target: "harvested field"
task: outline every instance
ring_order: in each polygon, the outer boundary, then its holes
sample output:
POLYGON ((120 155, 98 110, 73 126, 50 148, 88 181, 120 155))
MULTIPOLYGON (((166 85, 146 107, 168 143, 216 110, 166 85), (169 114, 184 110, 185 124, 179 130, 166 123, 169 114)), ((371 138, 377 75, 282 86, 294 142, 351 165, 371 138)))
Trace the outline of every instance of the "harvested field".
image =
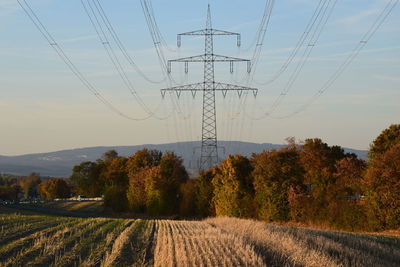
POLYGON ((400 238, 378 235, 357 234, 280 226, 249 220, 229 218, 212 218, 202 221, 144 220, 97 218, 78 218, 34 215, 0 214, 0 266, 206 266, 397 266, 400 261, 400 238))
POLYGON ((154 266, 221 266, 262 266, 265 264, 262 259, 256 252, 254 247, 242 237, 237 235, 225 232, 218 228, 204 222, 186 221, 175 221, 161 220, 157 222, 157 239, 154 257, 154 266))
POLYGON ((149 222, 123 219, 87 218, 79 218, 44 216, 37 216, 4 214, 0 214, 0 266, 122 266, 117 264, 106 264, 110 256, 114 258, 121 258, 120 254, 124 252, 123 256, 123 260, 130 263, 139 262, 144 262, 145 246, 132 246, 133 241, 136 244, 133 233, 124 238, 125 230, 128 229, 137 236, 146 239, 143 235, 149 222), (122 250, 118 249, 114 249, 120 239, 124 239, 126 247, 122 250))

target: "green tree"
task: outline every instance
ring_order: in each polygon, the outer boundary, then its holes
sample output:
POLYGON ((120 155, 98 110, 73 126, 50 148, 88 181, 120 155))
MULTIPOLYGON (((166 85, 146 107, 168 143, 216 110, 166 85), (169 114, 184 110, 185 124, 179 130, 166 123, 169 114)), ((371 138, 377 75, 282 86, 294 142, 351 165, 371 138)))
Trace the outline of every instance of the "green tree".
POLYGON ((63 179, 50 179, 50 180, 40 183, 38 190, 40 194, 43 199, 49 200, 57 198, 66 198, 70 197, 70 188, 67 182, 63 179))
POLYGON ((370 146, 369 154, 368 154, 371 159, 378 155, 382 154, 389 150, 394 146, 398 144, 400 144, 400 124, 393 124, 388 128, 382 131, 380 135, 374 140, 370 146))
POLYGON ((212 181, 214 189, 214 195, 213 200, 215 207, 216 215, 220 216, 243 217, 252 217, 254 212, 254 207, 253 198, 254 194, 252 173, 252 167, 248 158, 240 155, 231 155, 216 168, 215 171, 215 176, 212 181))
POLYGON ((179 211, 179 204, 183 196, 180 193, 180 186, 185 183, 189 178, 181 158, 171 152, 167 152, 166 154, 161 157, 159 168, 159 175, 156 176, 155 186, 156 190, 155 189, 156 195, 150 193, 151 198, 149 199, 154 199, 155 195, 158 202, 162 208, 159 209, 163 215, 168 215, 177 214, 179 211))
POLYGON ((258 217, 263 220, 270 221, 285 221, 290 219, 289 192, 290 188, 296 188, 302 185, 304 170, 300 163, 300 156, 295 146, 291 146, 288 148, 284 148, 278 151, 274 150, 264 152, 258 155, 253 155, 254 169, 253 175, 254 179, 255 197, 258 208, 258 217))
POLYGON ((126 188, 122 187, 118 185, 107 185, 104 192, 104 206, 109 209, 110 209, 115 212, 121 212, 126 210, 127 209, 126 188))
POLYGON ((72 174, 70 179, 77 187, 77 193, 80 194, 85 195, 89 197, 96 197, 100 196, 104 194, 105 186, 105 182, 102 176, 102 174, 105 170, 107 166, 104 162, 82 162, 81 164, 74 166, 72 174))
POLYGON ((215 169, 200 172, 199 176, 195 180, 196 185, 195 188, 195 193, 196 215, 202 217, 215 216, 215 208, 214 203, 212 200, 214 192, 214 189, 212 181, 215 174, 215 169))
POLYGON ((9 184, 7 185, 0 185, 0 200, 14 200, 12 201, 18 200, 18 196, 21 191, 21 187, 19 185, 13 184, 9 184))
POLYGON ((118 158, 118 154, 116 150, 108 150, 110 151, 106 151, 101 157, 101 160, 105 162, 108 162, 113 160, 117 158, 118 158))

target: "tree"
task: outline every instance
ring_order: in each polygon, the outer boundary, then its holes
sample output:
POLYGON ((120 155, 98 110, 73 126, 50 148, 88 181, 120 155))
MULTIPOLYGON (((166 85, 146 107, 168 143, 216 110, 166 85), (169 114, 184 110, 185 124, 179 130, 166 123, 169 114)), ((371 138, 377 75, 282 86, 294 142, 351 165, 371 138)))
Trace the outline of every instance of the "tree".
POLYGON ((38 196, 37 186, 41 183, 41 180, 39 174, 38 174, 34 172, 30 174, 29 175, 29 176, 25 178, 23 178, 19 181, 19 185, 20 185, 25 198, 36 197, 38 196))
POLYGON ((151 179, 145 177, 152 176, 153 169, 158 167, 143 167, 140 171, 134 172, 129 173, 129 184, 128 189, 126 193, 128 202, 128 207, 130 211, 137 213, 142 213, 146 212, 147 199, 146 184, 146 179, 151 179))
POLYGON ((400 150, 400 144, 396 144, 384 153, 376 154, 370 161, 364 180, 367 206, 371 221, 373 221, 373 227, 379 229, 398 229, 400 226, 400 150))
POLYGON ((50 180, 40 183, 38 190, 40 194, 43 199, 49 200, 57 198, 66 198, 70 197, 70 188, 67 182, 63 179, 50 179, 50 180))
POLYGON ((304 170, 300 163, 300 156, 295 146, 288 147, 278 151, 274 150, 264 152, 258 155, 253 155, 253 159, 254 169, 253 173, 254 179, 255 197, 258 208, 258 217, 263 220, 270 221, 285 221, 290 219, 289 190, 298 189, 302 185, 304 170))
POLYGON ((158 166, 160 163, 162 156, 162 152, 161 152, 157 150, 150 150, 146 148, 143 149, 138 151, 132 156, 128 159, 127 166, 129 175, 140 171, 144 168, 158 166))
POLYGON ((355 157, 346 157, 336 162, 336 171, 333 176, 334 182, 328 186, 327 195, 327 204, 326 209, 328 214, 326 219, 330 224, 332 226, 339 229, 352 230, 361 229, 365 228, 365 224, 366 220, 365 213, 360 201, 360 198, 362 194, 362 179, 366 166, 364 161, 355 157))
POLYGON ((18 200, 18 196, 21 191, 21 187, 19 185, 13 184, 9 184, 7 185, 0 185, 0 200, 14 200, 12 201, 18 200))
POLYGON ((114 185, 127 188, 126 187, 128 184, 128 180, 127 163, 128 159, 123 157, 120 157, 116 158, 112 159, 114 160, 109 161, 102 173, 101 175, 103 180, 106 185, 110 185, 112 186, 114 185))
POLYGON ((140 212, 144 211, 151 215, 171 215, 179 213, 179 206, 182 198, 181 185, 185 183, 188 179, 188 175, 182 163, 182 159, 178 157, 173 153, 169 152, 162 156, 160 152, 146 150, 138 151, 138 152, 128 160, 129 178, 129 187, 127 191, 127 196, 130 210, 136 212, 140 212))
POLYGON ((382 131, 380 135, 374 140, 370 146, 369 154, 368 154, 371 159, 378 155, 382 154, 389 150, 394 146, 398 144, 400 144, 400 124, 393 124, 386 129, 382 131))
POLYGON ((126 194, 126 188, 116 185, 109 185, 105 187, 104 198, 104 206, 116 212, 121 212, 126 210, 127 203, 126 194))
POLYGON ((254 212, 253 198, 254 194, 252 173, 252 167, 248 158, 240 155, 231 155, 216 168, 215 171, 215 176, 212 181, 214 189, 214 195, 213 200, 215 207, 216 215, 220 216, 243 217, 252 217, 254 212))
POLYGON ((366 166, 366 164, 364 160, 352 157, 346 157, 336 162, 336 171, 334 174, 335 181, 333 185, 331 191, 337 196, 343 196, 347 197, 354 196, 362 194, 362 179, 366 166))
POLYGON ((147 200, 146 183, 146 179, 152 179, 147 176, 153 177, 154 171, 153 167, 159 166, 161 160, 162 154, 160 151, 154 150, 150 150, 145 148, 136 152, 135 154, 128 159, 127 164, 127 168, 129 183, 128 189, 126 194, 127 196, 129 210, 133 212, 146 212, 147 200))
POLYGON ((179 214, 182 216, 187 217, 191 217, 196 215, 195 196, 196 184, 194 180, 190 180, 190 179, 180 185, 180 189, 179 191, 181 196, 179 210, 179 214))
POLYGON ((102 179, 105 184, 104 199, 104 206, 110 208, 114 211, 119 212, 126 210, 127 202, 127 198, 126 193, 128 185, 128 176, 126 164, 127 162, 127 158, 122 157, 118 157, 107 162, 106 166, 101 175, 102 179))
POLYGON ((307 207, 308 217, 312 220, 324 220, 327 216, 326 212, 328 187, 335 182, 334 174, 336 171, 336 161, 346 157, 354 157, 354 154, 345 154, 342 148, 338 146, 334 146, 330 147, 320 139, 306 139, 305 143, 301 146, 300 159, 301 163, 305 170, 304 183, 311 185, 310 200, 307 207))
POLYGON ((150 210, 154 210, 154 203, 159 203, 157 210, 162 213, 159 215, 168 215, 177 214, 179 211, 179 204, 183 196, 180 193, 180 186, 186 182, 189 178, 183 163, 182 159, 171 152, 167 152, 166 154, 161 157, 158 174, 154 176, 155 180, 150 182, 154 184, 154 192, 148 192, 150 202, 151 201, 156 199, 157 201, 150 205, 150 210))
POLYGON ((77 193, 80 194, 85 195, 89 197, 96 197, 100 196, 104 194, 105 187, 105 183, 102 174, 107 166, 104 162, 82 162, 81 164, 74 166, 72 174, 70 178, 71 181, 76 184, 77 188, 77 193))
POLYGON ((214 203, 212 200, 214 192, 214 189, 212 181, 215 175, 215 168, 205 171, 200 172, 199 176, 195 180, 196 187, 195 188, 195 196, 196 214, 200 217, 215 216, 215 208, 214 203))
POLYGON ((105 162, 108 162, 113 160, 117 158, 118 158, 118 152, 117 154, 116 150, 111 150, 107 151, 101 156, 101 160, 105 162))

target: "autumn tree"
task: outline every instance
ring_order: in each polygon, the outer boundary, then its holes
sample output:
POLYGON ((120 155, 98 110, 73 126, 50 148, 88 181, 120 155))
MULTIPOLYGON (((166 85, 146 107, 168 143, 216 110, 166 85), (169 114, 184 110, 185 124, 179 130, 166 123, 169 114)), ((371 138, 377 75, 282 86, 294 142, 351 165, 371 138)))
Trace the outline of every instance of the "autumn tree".
POLYGON ((364 161, 355 157, 346 157, 336 162, 336 170, 333 176, 334 180, 328 187, 326 199, 327 199, 327 221, 329 221, 332 226, 340 229, 353 230, 365 228, 365 222, 366 220, 364 208, 360 201, 361 195, 363 194, 362 185, 362 180, 366 165, 364 161))
POLYGON ((161 160, 162 154, 160 151, 154 150, 150 150, 145 148, 136 152, 135 154, 128 159, 127 164, 127 168, 129 183, 127 193, 128 206, 131 211, 136 212, 145 212, 146 210, 147 197, 146 188, 146 177, 153 175, 154 171, 152 168, 158 166, 161 160))
POLYGON ((179 213, 180 205, 183 195, 181 185, 186 183, 188 179, 188 175, 182 163, 182 159, 177 156, 173 153, 169 152, 163 155, 159 151, 143 149, 139 151, 129 159, 127 163, 129 182, 129 187, 126 193, 130 210, 136 212, 145 212, 151 215, 170 215, 179 213))
POLYGON ((400 144, 400 124, 393 124, 388 128, 382 131, 380 135, 374 140, 370 146, 370 149, 368 155, 371 159, 380 154, 382 154, 389 150, 394 146, 398 144, 400 144))
POLYGON ((354 157, 354 154, 345 154, 343 149, 338 146, 329 146, 320 139, 306 139, 304 143, 301 147, 300 158, 301 163, 305 170, 304 181, 305 184, 310 184, 311 188, 310 197, 310 201, 307 212, 310 219, 325 219, 327 215, 326 212, 327 199, 328 189, 331 184, 335 182, 334 174, 336 171, 336 161, 346 157, 354 157))
POLYGON ((196 189, 196 184, 195 180, 190 179, 185 182, 180 184, 179 193, 180 194, 179 213, 180 215, 186 217, 192 217, 196 215, 196 193, 195 195, 196 189))
POLYGON ((146 212, 147 202, 147 196, 146 183, 147 179, 153 179, 153 174, 158 167, 144 167, 136 172, 129 172, 129 185, 126 194, 128 203, 128 207, 130 211, 137 213, 142 213, 146 212))
POLYGON ((285 221, 290 219, 289 188, 296 189, 302 185, 304 170, 300 163, 300 156, 295 146, 290 146, 290 147, 279 150, 266 151, 257 155, 253 155, 253 159, 254 169, 253 173, 254 179, 255 197, 258 209, 258 218, 268 221, 285 221))
POLYGON ((50 179, 50 180, 40 183, 38 190, 40 194, 43 199, 49 200, 57 198, 66 198, 70 197, 70 188, 67 182, 63 179, 50 179))
POLYGON ((126 192, 128 185, 127 158, 123 157, 118 157, 106 162, 105 168, 101 174, 101 177, 104 182, 105 186, 104 193, 104 206, 110 208, 114 211, 125 211, 127 204, 126 192))
POLYGON ((254 205, 253 200, 254 194, 252 172, 252 167, 248 158, 240 155, 230 155, 228 158, 215 168, 215 175, 212 181, 214 189, 214 195, 213 200, 215 207, 216 215, 220 216, 243 217, 252 217, 254 213, 254 205))
POLYGON ((102 179, 106 185, 107 186, 112 186, 116 185, 117 186, 126 187, 128 184, 128 178, 127 163, 128 159, 123 157, 117 157, 108 162, 105 169, 103 171, 101 175, 102 179))
POLYGON ((159 165, 162 157, 162 152, 145 148, 138 151, 128 159, 127 166, 129 174, 136 173, 140 171, 144 168, 152 167, 157 166, 159 165))
POLYGON ((400 226, 400 150, 400 144, 398 144, 393 146, 385 152, 376 154, 373 157, 370 161, 364 180, 367 206, 370 217, 369 217, 373 227, 377 229, 398 229, 400 226))
POLYGON ((41 182, 40 175, 34 172, 30 174, 29 173, 28 177, 20 179, 19 184, 20 185, 25 198, 35 197, 38 196, 38 192, 37 190, 38 186, 41 182))
POLYGON ((359 196, 363 193, 362 190, 362 179, 366 166, 366 164, 364 160, 353 157, 346 157, 341 159, 336 162, 336 170, 334 174, 334 181, 331 192, 337 196, 351 197, 352 196, 359 196))

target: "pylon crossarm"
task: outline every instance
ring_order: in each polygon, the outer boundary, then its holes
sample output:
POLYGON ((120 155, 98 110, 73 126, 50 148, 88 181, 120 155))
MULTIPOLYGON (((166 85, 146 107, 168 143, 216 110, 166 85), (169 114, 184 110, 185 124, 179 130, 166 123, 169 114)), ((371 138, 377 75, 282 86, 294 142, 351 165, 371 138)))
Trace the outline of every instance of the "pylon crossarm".
POLYGON ((237 45, 238 47, 241 46, 241 35, 238 33, 231 32, 222 30, 212 29, 203 29, 199 30, 182 33, 177 35, 177 46, 180 47, 181 45, 181 36, 195 36, 214 35, 221 35, 225 36, 232 35, 237 37, 237 45))
POLYGON ((258 90, 254 88, 245 87, 237 85, 215 82, 215 72, 214 68, 215 62, 230 62, 230 72, 233 73, 234 69, 234 62, 247 62, 247 72, 251 73, 251 61, 244 59, 218 55, 214 54, 213 38, 217 35, 226 36, 232 35, 237 37, 237 47, 241 44, 240 34, 221 30, 212 29, 211 10, 210 5, 208 5, 206 25, 205 29, 182 33, 177 35, 177 46, 181 47, 181 36, 204 36, 204 54, 195 56, 176 59, 168 61, 168 72, 170 72, 172 62, 183 62, 185 65, 185 72, 188 73, 188 66, 189 62, 202 62, 204 65, 203 78, 203 82, 161 89, 161 94, 163 98, 167 92, 173 95, 175 93, 178 99, 183 92, 191 92, 194 99, 197 92, 201 92, 202 98, 202 136, 201 151, 199 169, 204 170, 209 169, 219 162, 218 151, 216 114, 216 91, 221 91, 224 98, 228 92, 235 91, 239 98, 250 91, 256 97, 258 90))
MULTIPOLYGON (((248 62, 251 60, 239 58, 226 56, 220 55, 212 55, 212 57, 213 61, 218 62, 229 62, 233 61, 238 62, 238 61, 243 62, 248 62)), ((168 60, 168 62, 204 62, 206 55, 204 54, 202 55, 194 56, 181 58, 177 59, 168 60)))
POLYGON ((231 35, 240 36, 240 34, 238 33, 221 30, 213 29, 200 29, 202 30, 198 30, 182 33, 178 34, 178 36, 184 36, 201 35, 206 35, 210 34, 215 35, 231 35))
MULTIPOLYGON (((171 74, 171 63, 176 62, 180 62, 185 63, 185 73, 188 73, 188 64, 189 62, 200 63, 205 63, 203 62, 207 60, 208 55, 204 54, 200 55, 176 59, 168 60, 167 70, 169 74, 170 72, 171 74)), ((233 63, 236 62, 247 62, 248 66, 248 71, 249 73, 251 63, 250 60, 246 59, 239 58, 213 54, 210 59, 214 62, 229 62, 230 64, 230 72, 233 73, 233 63)))
POLYGON ((202 30, 198 30, 182 33, 178 34, 178 38, 180 36, 184 36, 199 35, 206 35, 207 33, 206 29, 200 29, 202 30))
MULTIPOLYGON (((161 89, 161 94, 164 99, 166 93, 169 92, 174 92, 177 96, 179 98, 181 94, 181 92, 191 92, 193 97, 195 97, 196 93, 199 91, 205 91, 205 84, 203 83, 194 83, 196 84, 191 84, 187 85, 179 86, 163 89, 161 89)), ((246 87, 230 84, 215 82, 214 84, 214 88, 211 90, 217 91, 221 91, 223 95, 223 97, 225 97, 228 91, 235 91, 237 92, 239 97, 241 97, 243 92, 246 91, 250 91, 253 93, 254 97, 256 97, 258 92, 258 89, 254 88, 246 87)))
POLYGON ((211 29, 211 33, 214 35, 231 35, 240 36, 240 34, 238 33, 226 31, 223 30, 211 29))

